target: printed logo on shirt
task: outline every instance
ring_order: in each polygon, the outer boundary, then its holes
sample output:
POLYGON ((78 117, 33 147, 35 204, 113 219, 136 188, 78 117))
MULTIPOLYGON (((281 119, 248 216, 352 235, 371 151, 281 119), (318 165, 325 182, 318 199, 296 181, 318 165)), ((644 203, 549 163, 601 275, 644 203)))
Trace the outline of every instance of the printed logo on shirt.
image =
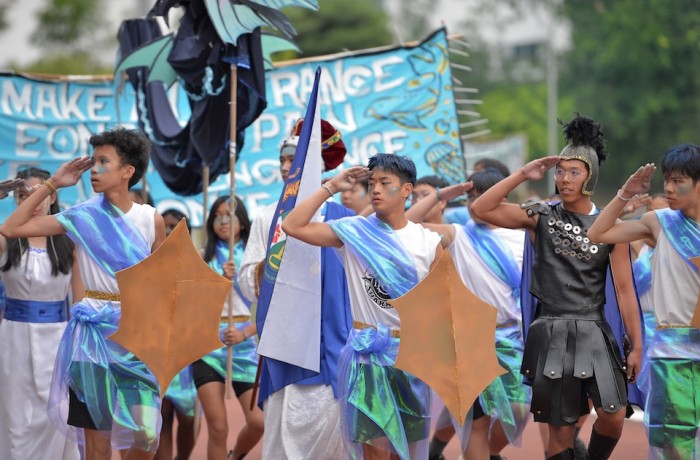
POLYGON ((365 290, 368 296, 380 307, 386 309, 394 307, 388 302, 390 298, 378 281, 373 277, 371 273, 365 271, 365 274, 362 279, 363 279, 365 290))

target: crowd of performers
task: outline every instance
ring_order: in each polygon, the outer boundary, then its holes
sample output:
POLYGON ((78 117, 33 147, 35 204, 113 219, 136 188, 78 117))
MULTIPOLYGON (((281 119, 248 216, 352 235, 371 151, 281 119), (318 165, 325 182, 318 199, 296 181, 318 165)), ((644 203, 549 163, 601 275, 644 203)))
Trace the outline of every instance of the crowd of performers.
MULTIPOLYGON (((189 459, 195 442, 195 418, 201 412, 208 428, 207 459, 242 459, 262 439, 263 459, 440 459, 449 440, 457 434, 465 459, 497 459, 504 446, 518 444, 530 415, 543 426, 545 459, 609 459, 634 404, 643 409, 651 459, 700 459, 700 330, 690 326, 700 292, 700 276, 693 259, 700 256, 700 146, 688 144, 676 145, 663 155, 664 196, 648 196, 654 164, 643 165, 626 181, 606 208, 598 208, 591 200, 606 153, 600 124, 578 115, 563 127, 567 144, 560 154, 531 161, 512 174, 499 162, 483 161, 463 184, 450 185, 434 176, 417 179, 415 165, 407 157, 377 153, 366 166, 347 167, 298 204, 281 224, 285 234, 321 248, 321 326, 320 373, 282 386, 269 376, 290 371, 285 363, 256 356, 256 325, 250 310, 259 297, 270 228, 277 204, 262 208, 252 223, 240 198, 231 216, 228 195, 217 198, 208 215, 201 257, 216 271, 234 281, 233 328, 226 321, 227 306, 222 306, 221 348, 206 355, 178 374, 162 398, 155 377, 137 357, 108 339, 118 326, 121 310, 115 273, 146 258, 184 216, 177 209, 160 213, 128 191, 140 180, 148 163, 149 141, 136 131, 117 128, 91 136, 92 156, 69 161, 52 174, 33 167, 0 184, 2 199, 13 189, 17 208, 0 227, 0 277, 7 295, 0 330, 0 459, 111 459, 113 448, 129 459, 189 459), (475 400, 465 420, 454 420, 423 381, 394 366, 401 337, 400 317, 390 303, 424 279, 444 251, 449 252, 466 287, 497 310, 495 344, 498 360, 507 373, 495 379, 475 400), (554 167, 557 199, 514 204, 507 199, 522 182, 540 180, 554 167), (228 429, 224 399, 226 367, 233 365, 233 388, 246 420, 231 451, 227 445, 228 429), (74 185, 87 170, 97 196, 59 213, 57 190, 74 185), (467 194, 467 221, 447 225, 443 215, 448 201, 467 194), (587 447, 578 438, 578 428, 592 408, 597 412, 587 447), (619 219, 640 204, 648 209, 640 218, 619 219), (259 396, 251 405, 260 365, 259 396), (233 346, 232 363, 227 363, 227 346, 233 346), (173 433, 173 418, 178 417, 178 436, 173 433), (235 238, 232 258, 227 240, 235 238), (322 221, 312 218, 320 208, 322 221)), ((323 159, 327 170, 341 165, 345 150, 341 134, 326 121, 322 121, 323 159)), ((284 180, 289 173, 301 129, 299 122, 280 150, 280 172, 284 180)))

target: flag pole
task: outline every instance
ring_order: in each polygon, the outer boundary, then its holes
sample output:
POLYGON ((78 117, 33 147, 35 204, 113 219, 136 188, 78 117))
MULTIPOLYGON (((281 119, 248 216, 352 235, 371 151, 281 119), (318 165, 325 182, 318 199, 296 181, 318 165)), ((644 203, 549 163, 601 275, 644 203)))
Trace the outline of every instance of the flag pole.
POLYGON ((202 203, 203 207, 202 214, 202 226, 205 230, 206 234, 206 223, 208 216, 208 191, 210 180, 210 170, 209 165, 203 164, 202 169, 202 203))
MULTIPOLYGON (((237 122, 237 65, 233 62, 231 69, 230 83, 231 87, 230 118, 229 166, 230 168, 230 193, 229 206, 231 219, 234 218, 236 210, 235 185, 235 169, 237 150, 236 142, 237 138, 236 126, 237 122)), ((227 370, 226 375, 225 386, 226 390, 225 394, 227 399, 233 399, 232 382, 232 360, 233 354, 232 345, 227 346, 227 357, 226 364, 227 370)), ((228 301, 228 328, 233 327, 233 312, 234 286, 232 286, 228 301)), ((233 225, 230 225, 229 246, 229 261, 233 261, 235 238, 233 231, 233 225)))

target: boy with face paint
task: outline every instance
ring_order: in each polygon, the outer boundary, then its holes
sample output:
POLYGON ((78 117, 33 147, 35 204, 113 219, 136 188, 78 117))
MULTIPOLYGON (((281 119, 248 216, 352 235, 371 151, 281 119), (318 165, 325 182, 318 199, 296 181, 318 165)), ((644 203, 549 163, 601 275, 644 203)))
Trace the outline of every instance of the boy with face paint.
POLYGON ((548 454, 550 459, 574 459, 573 443, 577 419, 589 412, 588 399, 592 400, 598 416, 593 428, 588 449, 588 459, 608 458, 620 437, 628 403, 626 379, 633 381, 641 364, 642 340, 639 309, 634 290, 627 244, 603 245, 590 242, 586 233, 598 216, 598 210, 591 200, 601 163, 606 157, 601 128, 592 119, 578 116, 563 127, 568 142, 560 154, 532 161, 482 194, 472 205, 471 211, 474 217, 500 227, 526 229, 532 245, 526 245, 525 261, 531 256, 534 261, 531 268, 524 263, 522 279, 531 281, 521 289, 526 295, 522 303, 525 346, 521 372, 533 388, 531 408, 535 421, 549 424, 548 454), (506 195, 525 180, 540 180, 551 167, 556 167, 555 176, 561 203, 550 205, 542 203, 527 207, 505 202, 506 195), (608 319, 617 312, 622 316, 632 347, 625 366, 620 349, 623 340, 613 332, 619 332, 616 322, 611 325, 608 319), (609 267, 614 275, 617 300, 607 274, 609 267), (535 297, 537 303, 532 302, 527 293, 535 297), (610 306, 616 299, 620 307, 610 306))
POLYGON ((161 399, 157 381, 145 365, 132 354, 106 338, 116 330, 121 313, 118 288, 115 272, 132 266, 145 258, 163 242, 165 235, 163 219, 151 206, 133 203, 128 193, 129 188, 139 181, 146 169, 150 147, 148 140, 136 131, 119 127, 92 136, 89 140, 94 149, 93 156, 74 159, 64 164, 17 208, 0 228, 0 233, 7 237, 31 237, 67 234, 75 244, 85 295, 71 310, 71 318, 58 350, 48 405, 49 415, 61 431, 84 446, 86 459, 110 458, 112 448, 126 451, 126 459, 151 459, 157 447, 161 421, 160 413, 161 399), (54 216, 32 216, 32 212, 40 202, 60 188, 75 185, 86 170, 91 170, 91 183, 98 196, 54 216))
MULTIPOLYGON (((321 309, 321 363, 319 376, 304 378, 298 367, 263 357, 261 367, 258 403, 263 407, 264 421, 263 458, 297 458, 334 459, 343 457, 343 448, 340 433, 340 407, 338 403, 337 366, 339 352, 346 340, 352 324, 345 274, 339 259, 332 249, 328 248, 321 251, 322 290, 321 309)), ((270 228, 277 205, 273 203, 260 210, 253 222, 238 275, 238 281, 243 295, 251 301, 257 301, 264 266, 270 228)), ((346 150, 339 131, 326 121, 321 120, 322 156, 326 170, 334 169, 342 163, 346 150)), ((287 178, 296 150, 304 120, 299 120, 293 128, 290 137, 284 141, 280 150, 280 171, 283 181, 287 178)), ((354 215, 352 211, 329 200, 322 209, 325 220, 354 215)))
POLYGON ((690 326, 700 294, 700 276, 694 260, 700 253, 700 146, 682 143, 665 152, 661 165, 669 208, 646 212, 640 219, 620 222, 614 218, 632 197, 649 191, 651 178, 656 168, 652 163, 642 166, 628 179, 591 228, 588 234, 594 242, 616 243, 639 240, 649 240, 655 247, 651 262, 651 301, 658 326, 648 349, 640 383, 646 391, 645 419, 650 447, 649 458, 687 459, 700 457, 700 338, 700 330, 690 326))
POLYGON ((341 354, 339 365, 339 381, 343 436, 348 456, 352 458, 427 458, 427 437, 429 433, 429 388, 419 379, 394 367, 400 336, 400 319, 390 300, 404 294, 424 278, 442 253, 439 235, 406 219, 405 204, 412 192, 416 177, 415 165, 410 159, 392 154, 378 154, 369 159, 368 168, 354 167, 344 170, 295 207, 283 222, 283 230, 289 235, 313 245, 339 248, 346 271, 353 321, 353 329, 341 354), (374 214, 368 217, 355 216, 322 223, 311 222, 314 213, 330 196, 349 189, 368 175, 374 214))

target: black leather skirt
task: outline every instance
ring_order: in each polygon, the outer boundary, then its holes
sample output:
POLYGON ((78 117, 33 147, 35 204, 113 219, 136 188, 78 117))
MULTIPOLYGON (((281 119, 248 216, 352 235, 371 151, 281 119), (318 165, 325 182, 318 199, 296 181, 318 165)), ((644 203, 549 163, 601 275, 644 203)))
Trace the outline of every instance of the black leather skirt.
MULTIPOLYGON (((594 407, 613 413, 628 406, 626 372, 617 342, 610 327, 604 318, 603 307, 583 312, 565 311, 540 303, 536 318, 530 326, 525 346, 521 372, 533 388, 531 410, 536 421, 556 425, 564 425, 575 423, 579 417, 590 412, 589 398, 593 401, 594 407)), ((629 416, 632 407, 627 407, 629 416)))

